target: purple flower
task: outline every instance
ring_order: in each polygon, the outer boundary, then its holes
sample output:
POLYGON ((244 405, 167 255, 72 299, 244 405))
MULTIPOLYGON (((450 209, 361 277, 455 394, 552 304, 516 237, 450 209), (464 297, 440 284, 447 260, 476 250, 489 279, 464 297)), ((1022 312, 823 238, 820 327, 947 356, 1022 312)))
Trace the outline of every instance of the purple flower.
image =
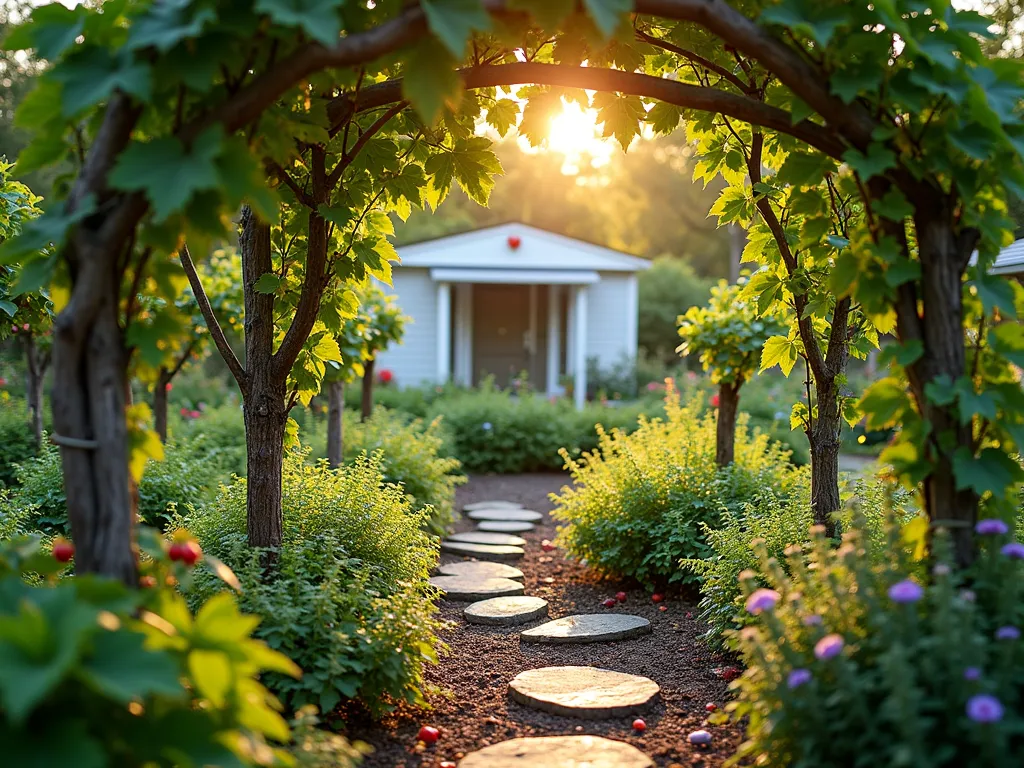
POLYGON ((1015 559, 1024 559, 1024 544, 1017 542, 1011 542, 1004 545, 1000 550, 1003 555, 1015 559))
POLYGON ((791 671, 787 678, 787 687, 792 690, 797 688, 809 682, 813 678, 811 673, 808 669, 798 668, 791 671))
POLYGON ((993 696, 986 694, 978 694, 969 699, 966 706, 966 712, 968 717, 975 722, 984 724, 997 722, 1001 720, 1003 715, 1003 708, 998 699, 993 696))
POLYGON ((891 586, 888 591, 888 595, 893 602, 900 604, 905 604, 914 603, 920 600, 924 593, 923 588, 918 584, 912 580, 906 579, 891 586))
POLYGON ((980 668, 974 666, 965 668, 963 675, 964 679, 968 681, 975 681, 979 680, 981 676, 981 672, 980 668))
POLYGON ((1016 640, 1020 638, 1020 631, 1016 626, 1001 626, 996 632, 994 637, 998 640, 1016 640))
POLYGON ((839 634, 829 634, 819 640, 816 644, 814 650, 815 657, 821 660, 826 660, 831 659, 840 654, 844 646, 844 640, 839 634))
POLYGON ((818 626, 822 625, 823 621, 822 617, 817 614, 811 614, 803 617, 802 622, 805 626, 818 626))
POLYGON ((761 588, 755 591, 748 597, 745 606, 747 611, 752 614, 757 615, 764 611, 771 611, 781 598, 780 594, 774 590, 761 588))
POLYGON ((1003 520, 995 518, 987 518, 979 521, 975 527, 975 532, 980 535, 1004 535, 1008 533, 1009 529, 1007 525, 1003 520))
POLYGON ((974 591, 968 589, 964 589, 959 592, 959 596, 963 601, 971 603, 975 602, 976 598, 976 595, 974 591))

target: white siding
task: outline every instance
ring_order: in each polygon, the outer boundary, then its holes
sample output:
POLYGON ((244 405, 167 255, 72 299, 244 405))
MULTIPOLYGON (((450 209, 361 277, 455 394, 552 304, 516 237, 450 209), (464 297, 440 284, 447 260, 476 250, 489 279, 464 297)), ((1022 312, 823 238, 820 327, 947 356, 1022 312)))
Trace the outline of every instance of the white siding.
POLYGON ((602 368, 613 366, 627 358, 632 359, 636 357, 637 347, 636 337, 637 319, 636 277, 632 274, 601 272, 601 282, 589 286, 587 347, 586 354, 587 359, 597 357, 602 368))
POLYGON ((417 386, 427 382, 434 383, 437 373, 436 347, 437 343, 436 324, 437 320, 436 303, 437 296, 436 285, 430 278, 428 269, 420 268, 398 267, 393 272, 393 288, 383 287, 388 291, 396 295, 396 300, 405 315, 409 317, 405 327, 404 341, 401 345, 393 346, 379 356, 376 368, 391 370, 399 387, 417 386))

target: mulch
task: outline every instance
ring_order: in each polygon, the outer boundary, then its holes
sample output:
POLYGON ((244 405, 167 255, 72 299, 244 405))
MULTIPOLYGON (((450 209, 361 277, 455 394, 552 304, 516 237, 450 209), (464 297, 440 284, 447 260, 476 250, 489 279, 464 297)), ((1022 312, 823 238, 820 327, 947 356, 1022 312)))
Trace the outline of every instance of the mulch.
MULTIPOLYGON (((543 553, 540 541, 555 538, 555 525, 546 517, 536 530, 522 535, 528 540, 525 559, 516 564, 525 574, 526 593, 548 599, 551 619, 574 613, 624 612, 649 618, 654 633, 631 641, 572 646, 519 644, 518 632, 522 629, 471 625, 461 620, 462 603, 441 602, 441 616, 453 624, 441 634, 450 652, 427 671, 430 710, 402 709, 380 723, 349 720, 348 737, 369 743, 375 750, 363 763, 368 768, 436 768, 443 760, 456 762, 465 754, 504 740, 528 736, 591 734, 628 742, 647 754, 660 768, 711 768, 723 765, 743 739, 742 729, 736 725, 708 726, 706 703, 721 705, 727 700, 728 684, 713 671, 731 663, 712 652, 700 638, 706 627, 699 621, 695 595, 666 592, 667 611, 660 611, 647 592, 626 584, 597 579, 591 571, 564 556, 560 550, 543 553), (590 665, 649 677, 661 686, 661 699, 643 715, 648 728, 642 735, 633 730, 629 716, 604 720, 581 720, 540 712, 512 702, 507 695, 507 683, 522 670, 559 665, 590 665), (441 739, 429 748, 418 744, 416 736, 422 724, 440 729, 441 739), (715 736, 712 745, 699 747, 686 743, 687 734, 704 727, 715 736), (607 610, 600 602, 621 590, 627 593, 626 603, 607 610)), ((544 513, 553 509, 548 496, 567 481, 558 473, 509 476, 474 476, 458 493, 457 506, 484 499, 507 499, 544 513)), ((474 529, 468 520, 458 530, 474 529)))

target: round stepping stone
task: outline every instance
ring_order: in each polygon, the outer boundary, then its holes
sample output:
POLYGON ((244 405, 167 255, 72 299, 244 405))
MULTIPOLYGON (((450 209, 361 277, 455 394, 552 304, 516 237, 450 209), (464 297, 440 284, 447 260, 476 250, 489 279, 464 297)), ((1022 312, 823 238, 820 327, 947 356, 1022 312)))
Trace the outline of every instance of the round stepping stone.
POLYGON ((532 523, 528 522, 514 521, 501 521, 486 520, 477 522, 477 530, 486 532, 524 533, 534 530, 536 526, 532 523))
POLYGON ((441 552, 458 555, 475 557, 479 559, 500 561, 520 560, 524 555, 524 551, 521 547, 507 546, 497 546, 442 540, 440 544, 441 552))
POLYGON ((486 561, 459 561, 454 563, 440 564, 437 569, 440 575, 469 577, 478 579, 497 578, 520 580, 524 578, 523 572, 517 568, 501 563, 486 561))
POLYGON ((525 642, 552 643, 583 643, 604 642, 629 639, 651 633, 651 625, 647 619, 632 615, 608 613, 610 614, 590 614, 567 616, 521 632, 521 640, 525 642))
POLYGON ((548 616, 548 602, 538 597, 521 595, 517 596, 492 598, 471 604, 464 609, 464 618, 470 623, 478 624, 510 626, 526 623, 535 619, 548 616))
POLYGON ((446 599, 454 601, 474 602, 496 597, 521 595, 525 592, 523 584, 506 578, 476 578, 465 576, 436 576, 429 579, 430 584, 443 592, 446 599))
POLYGON ((523 547, 527 543, 526 540, 520 537, 503 533, 475 531, 451 534, 447 538, 448 541, 479 544, 495 546, 504 546, 523 547))
POLYGON ((490 501, 480 501, 464 505, 463 510, 467 512, 483 509, 499 508, 520 509, 524 507, 520 503, 501 500, 492 500, 490 501))
POLYGON ((655 682, 647 678, 599 668, 576 666, 562 666, 528 670, 517 675, 510 683, 509 694, 512 699, 526 706, 553 714, 588 719, 599 719, 636 714, 642 711, 658 696, 660 689, 655 682))
POLYGON ((502 508, 491 508, 476 510, 467 513, 471 519, 481 521, 493 521, 536 522, 542 519, 543 516, 539 513, 531 510, 502 508))
POLYGON ((461 768, 654 768, 654 762, 634 747, 626 743, 595 736, 578 735, 519 738, 492 745, 466 756, 459 764, 461 768))

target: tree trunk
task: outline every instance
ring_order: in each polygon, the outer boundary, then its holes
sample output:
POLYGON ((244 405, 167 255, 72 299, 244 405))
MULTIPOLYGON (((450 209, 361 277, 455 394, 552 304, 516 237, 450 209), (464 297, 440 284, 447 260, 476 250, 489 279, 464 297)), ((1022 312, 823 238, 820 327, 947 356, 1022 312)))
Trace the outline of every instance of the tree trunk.
POLYGON ((328 411, 327 434, 327 456, 329 464, 332 468, 341 467, 344 461, 343 436, 344 386, 342 380, 331 380, 328 385, 328 411))
POLYGON ((272 270, 270 243, 270 228, 246 207, 242 216, 242 232, 239 240, 242 264, 245 313, 245 363, 247 390, 243 403, 247 460, 247 528, 249 544, 254 547, 279 547, 283 540, 282 482, 283 444, 287 415, 285 403, 285 379, 275 374, 273 362, 274 326, 273 311, 273 294, 258 293, 253 287, 260 276, 272 270))
POLYGON ((362 380, 361 419, 364 422, 369 419, 372 414, 373 406, 373 394, 375 361, 371 359, 367 361, 364 367, 364 374, 362 380))
POLYGON ((154 386, 152 406, 154 418, 154 428, 163 444, 167 442, 168 428, 168 393, 167 388, 170 383, 170 372, 165 368, 161 367, 158 374, 158 379, 154 386))
POLYGON ((734 461, 734 448, 740 384, 733 385, 722 383, 719 387, 719 399, 716 441, 716 462, 719 467, 726 467, 734 461))
POLYGON ((44 395, 43 390, 46 370, 49 364, 49 354, 41 351, 36 344, 35 338, 30 334, 26 334, 23 338, 25 346, 27 368, 26 397, 30 428, 38 451, 42 448, 44 395))
POLYGON ((836 523, 833 516, 841 507, 839 488, 839 457, 842 416, 839 407, 839 395, 835 377, 815 381, 815 393, 817 404, 817 413, 808 432, 811 462, 811 505, 815 523, 825 527, 827 535, 833 538, 836 534, 836 523))

